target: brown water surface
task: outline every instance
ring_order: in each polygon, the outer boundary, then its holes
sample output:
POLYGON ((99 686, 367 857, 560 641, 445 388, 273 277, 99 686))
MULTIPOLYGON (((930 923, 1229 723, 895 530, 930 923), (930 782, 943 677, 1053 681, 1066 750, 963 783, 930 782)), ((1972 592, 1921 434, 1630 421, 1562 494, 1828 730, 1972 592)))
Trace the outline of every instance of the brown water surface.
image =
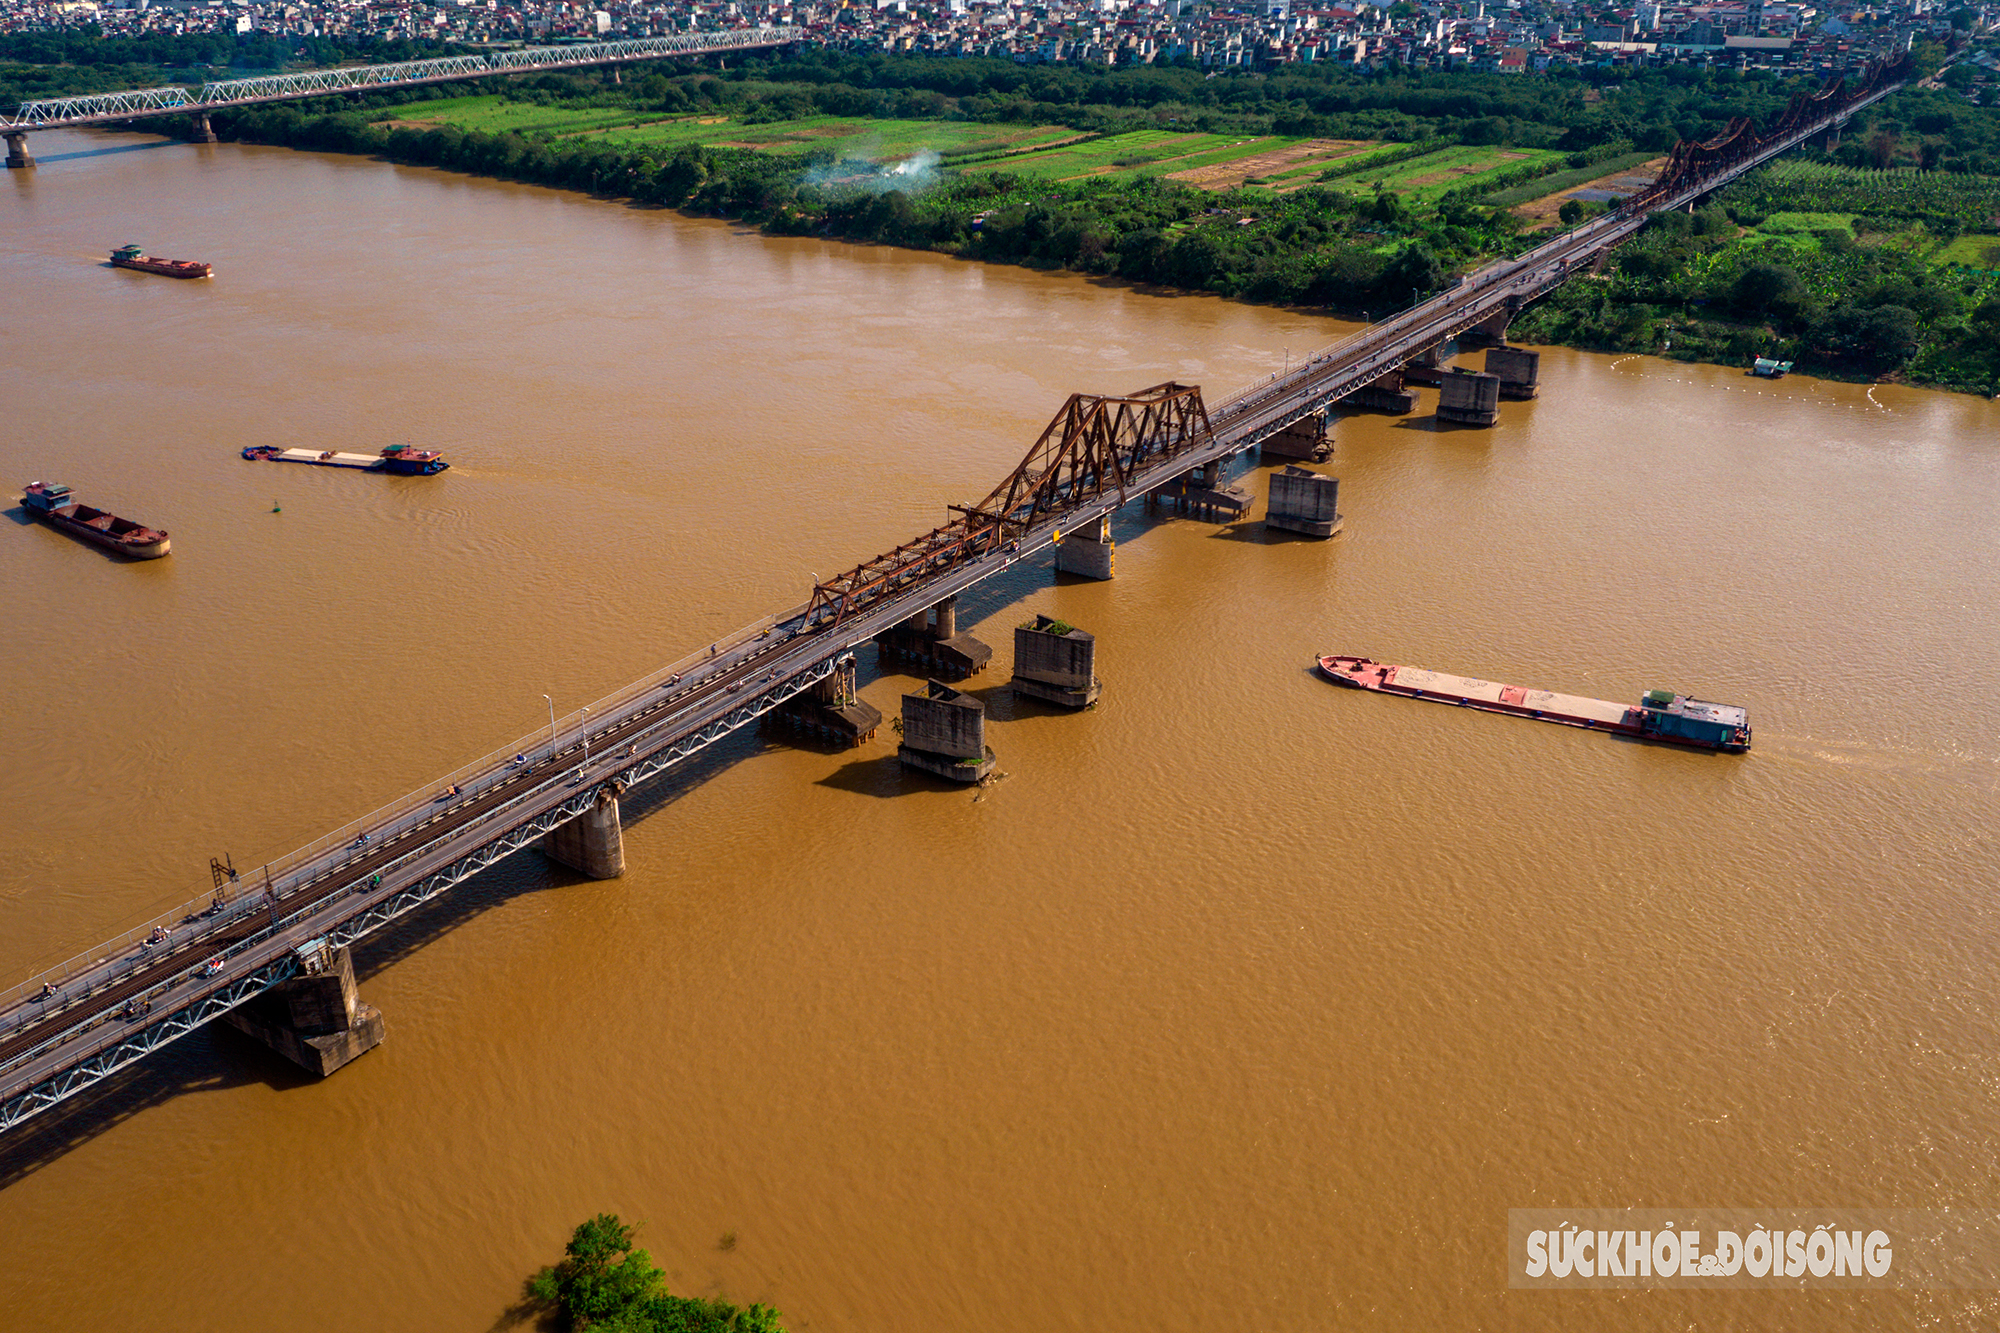
MULTIPOLYGON (((977 681, 1005 778, 980 795, 901 775, 891 741, 828 755, 749 735, 628 804, 627 876, 590 884, 524 854, 356 953, 389 1041, 327 1082, 307 1085, 228 1031, 205 1030, 103 1094, 0 1140, 0 1328, 483 1330, 585 1215, 633 1219, 678 1290, 774 1303, 797 1331, 1978 1327, 1984 1298, 1652 1292, 1586 1298, 1505 1290, 1505 1210, 1533 1206, 1994 1206, 1996 1187, 2000 556, 2000 409, 1978 399, 1549 351, 1539 402, 1507 405, 1491 432, 1367 415, 1337 425, 1346 533, 1328 544, 1126 510, 1113 582, 1058 585, 1039 565, 974 596, 960 618, 997 649, 977 681), (1332 689, 1307 673, 1330 650, 1626 701, 1658 685, 1750 707, 1756 752, 1725 758, 1332 689), (1095 712, 1065 716, 1009 698, 1010 626, 1040 610, 1094 631, 1107 694, 1095 712)), ((46 135, 41 169, 0 178, 1 476, 68 481, 86 501, 173 532, 171 558, 127 566, 14 514, 0 538, 0 982, 113 933, 200 886, 211 854, 252 867, 537 725, 714 638, 986 493, 1072 390, 1124 391, 1175 377, 1221 394, 1344 332, 1330 320, 883 249, 755 238, 721 224, 362 160, 121 136, 46 135), (365 450, 404 440, 449 451, 449 474, 401 480, 239 460, 249 443, 365 450), (103 255, 122 242, 217 266, 201 284, 108 270, 103 255)), ((890 673, 863 690, 888 713, 913 680, 890 673)))

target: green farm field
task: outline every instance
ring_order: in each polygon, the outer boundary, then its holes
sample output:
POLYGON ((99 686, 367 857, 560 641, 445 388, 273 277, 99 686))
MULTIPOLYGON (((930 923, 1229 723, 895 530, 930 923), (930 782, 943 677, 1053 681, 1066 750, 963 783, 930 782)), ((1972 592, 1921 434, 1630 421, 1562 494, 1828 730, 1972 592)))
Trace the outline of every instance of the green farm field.
POLYGON ((1372 195, 1379 185, 1413 203, 1430 201, 1443 194, 1477 182, 1482 177, 1565 156, 1557 150, 1467 146, 1454 146, 1388 166, 1379 172, 1363 171, 1334 181, 1332 187, 1353 195, 1372 195))
POLYGON ((629 146, 695 143, 707 147, 741 147, 770 152, 798 152, 825 147, 839 155, 876 160, 897 160, 927 150, 950 156, 1000 154, 1077 137, 1078 132, 1068 127, 999 125, 939 120, 903 120, 818 116, 761 124, 747 124, 723 115, 658 115, 617 108, 562 108, 490 95, 424 102, 383 115, 386 123, 424 128, 447 125, 489 133, 514 133, 603 142, 629 146))

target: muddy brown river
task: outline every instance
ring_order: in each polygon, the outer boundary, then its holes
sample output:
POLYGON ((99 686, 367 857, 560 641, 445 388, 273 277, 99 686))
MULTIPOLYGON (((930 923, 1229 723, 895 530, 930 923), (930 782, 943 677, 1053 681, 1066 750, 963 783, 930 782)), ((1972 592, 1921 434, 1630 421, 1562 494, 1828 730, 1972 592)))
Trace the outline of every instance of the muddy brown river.
MULTIPOLYGON (((676 1291, 774 1304, 795 1333, 1990 1327, 1993 1293, 1510 1292, 1506 1210, 1533 1207, 1994 1207, 1999 1070, 2000 408, 1977 398, 1544 350, 1540 400, 1506 406, 1492 431, 1440 429, 1430 410, 1336 423, 1345 533, 1325 544, 1128 507, 1112 582, 1059 582, 1041 560, 980 587, 959 614, 997 653, 975 680, 1004 777, 977 793, 901 773, 892 737, 836 754, 749 732, 628 799, 625 878, 592 883, 523 853, 355 950, 362 995, 386 1014, 386 1044, 316 1084, 229 1030, 205 1028, 103 1090, 0 1137, 0 1329, 485 1330, 581 1219, 602 1210, 633 1220, 676 1291), (1659 686, 1749 707, 1755 751, 1723 757, 1331 688, 1308 672, 1315 653, 1344 652, 1619 701, 1659 686), (1072 716, 1010 698, 1011 626, 1040 611, 1097 635, 1103 704, 1072 716)), ((250 869, 540 724, 748 622, 988 492, 1072 391, 1121 392, 1176 378, 1221 395, 1349 331, 1339 321, 881 248, 756 237, 720 223, 359 159, 121 135, 47 134, 38 171, 0 177, 0 481, 66 481, 84 500, 172 532, 169 559, 123 565, 12 510, 0 528, 0 984, 85 947, 204 887, 211 855, 250 869), (400 441, 447 451, 442 477, 392 478, 240 460, 247 444, 368 451, 400 441), (109 270, 105 253, 124 242, 216 265, 206 283, 109 270)), ((891 715, 916 680, 863 651, 864 696, 891 715)))

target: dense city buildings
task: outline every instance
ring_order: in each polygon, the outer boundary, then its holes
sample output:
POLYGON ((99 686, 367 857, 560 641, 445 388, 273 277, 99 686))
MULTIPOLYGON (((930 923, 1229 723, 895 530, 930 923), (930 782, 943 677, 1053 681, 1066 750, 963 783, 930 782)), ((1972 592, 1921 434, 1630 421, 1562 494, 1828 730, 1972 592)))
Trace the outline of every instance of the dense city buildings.
POLYGON ((1215 70, 1309 64, 1531 74, 1587 66, 1706 65, 1807 74, 1846 68, 1911 45, 1985 27, 1995 7, 1948 6, 1930 1, 1829 6, 1774 0, 1606 5, 1550 0, 1498 0, 1381 6, 1266 0, 1254 5, 1222 5, 1183 0, 1048 0, 1035 4, 1013 0, 873 0, 873 4, 614 0, 579 5, 558 0, 332 1, 276 4, 262 0, 0 0, 0 33, 95 26, 111 37, 215 32, 297 37, 429 40, 475 45, 648 36, 750 25, 796 25, 812 44, 838 49, 1011 59, 1020 63, 1099 67, 1178 62, 1215 70))

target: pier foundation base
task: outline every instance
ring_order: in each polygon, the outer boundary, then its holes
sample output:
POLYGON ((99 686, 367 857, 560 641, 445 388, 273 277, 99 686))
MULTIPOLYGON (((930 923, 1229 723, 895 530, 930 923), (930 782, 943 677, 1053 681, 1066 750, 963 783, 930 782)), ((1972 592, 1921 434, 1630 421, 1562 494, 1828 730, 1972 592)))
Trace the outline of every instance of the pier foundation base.
POLYGON ((1017 694, 1068 708, 1083 708, 1098 701, 1103 683, 1094 674, 1095 636, 1045 615, 1037 615, 1033 622, 1016 627, 1014 673, 1010 688, 1017 694))
MULTIPOLYGON (((1334 446, 1328 436, 1324 416, 1317 413, 1290 425, 1266 438, 1258 445, 1262 459, 1298 459, 1323 462, 1331 453, 1334 446)), ((1343 401, 1356 396, 1350 393, 1343 401)))
POLYGON ((1539 353, 1525 348, 1501 346, 1488 350, 1485 360, 1485 372, 1498 376, 1500 399, 1520 401, 1535 399, 1538 392, 1539 353))
POLYGON ((924 690, 903 695, 902 720, 903 743, 897 750, 901 764, 956 782, 971 784, 990 775, 997 760, 984 741, 985 708, 979 700, 932 679, 924 690))
POLYGON ((1440 387, 1440 402, 1436 415, 1442 420, 1462 424, 1489 427, 1497 422, 1501 379, 1496 375, 1455 368, 1443 378, 1440 387))
POLYGON ((539 847, 544 856, 589 877, 602 880, 619 877, 624 871, 619 801, 615 784, 608 784, 599 790, 595 805, 576 818, 552 831, 541 840, 539 847))
POLYGON ((387 1028, 380 1010, 358 999, 349 949, 329 947, 324 941, 314 941, 298 950, 301 972, 297 975, 224 1015, 224 1021, 312 1074, 323 1078, 383 1042, 387 1028))
POLYGON ((1265 527, 1321 538, 1329 537, 1339 530, 1343 521, 1337 510, 1338 480, 1293 464, 1271 475, 1265 527))
POLYGON ((1446 359, 1443 345, 1437 345, 1420 352, 1400 368, 1401 377, 1407 383, 1434 387, 1440 383, 1445 373, 1442 363, 1446 359))
POLYGON ((771 714, 772 719, 826 742, 838 745, 856 746, 873 739, 882 720, 880 711, 856 696, 856 660, 850 655, 840 660, 831 675, 806 692, 787 701, 771 714))
POLYGON ((1107 515, 1085 524, 1075 531, 1065 533, 1055 548, 1057 571, 1100 580, 1110 580, 1115 574, 1115 542, 1111 539, 1109 519, 1107 515))
POLYGON ((23 169, 35 167, 35 161, 27 146, 27 135, 23 133, 7 133, 3 136, 7 148, 5 167, 12 169, 23 169))
POLYGON ((213 129, 208 114, 198 113, 193 116, 189 141, 196 143, 217 143, 217 137, 213 129))
POLYGON ((1400 415, 1415 411, 1416 395, 1404 386, 1405 370, 1397 369, 1338 399, 1340 406, 1379 411, 1400 415))
POLYGON ((899 625, 876 636, 878 651, 884 659, 898 657, 956 677, 970 676, 984 670, 992 656, 992 649, 974 636, 956 632, 956 596, 947 598, 928 610, 917 612, 899 625))

